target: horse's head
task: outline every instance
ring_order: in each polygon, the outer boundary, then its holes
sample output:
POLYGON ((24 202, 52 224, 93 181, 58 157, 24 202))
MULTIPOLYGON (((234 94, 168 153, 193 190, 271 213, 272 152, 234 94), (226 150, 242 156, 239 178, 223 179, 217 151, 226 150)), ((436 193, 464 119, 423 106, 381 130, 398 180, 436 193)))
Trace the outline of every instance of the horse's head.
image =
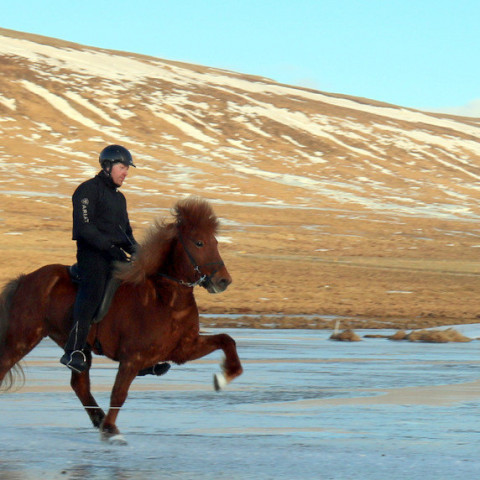
POLYGON ((188 284, 193 286, 198 285, 203 286, 210 293, 218 293, 224 291, 232 281, 218 250, 218 242, 215 236, 219 222, 208 202, 195 197, 190 197, 177 203, 174 210, 174 214, 176 218, 177 237, 178 239, 175 257, 175 266, 181 270, 180 274, 187 279, 188 284))
POLYGON ((183 250, 183 266, 182 273, 188 280, 188 284, 192 286, 199 285, 207 289, 208 293, 218 293, 224 291, 232 281, 230 276, 218 251, 218 242, 214 235, 209 235, 193 232, 189 235, 180 234, 179 238, 180 250, 183 250))
POLYGON ((217 240, 215 236, 219 223, 209 203, 196 197, 191 197, 177 202, 173 210, 175 223, 164 224, 156 223, 148 232, 136 255, 135 259, 131 264, 120 266, 116 276, 124 281, 138 284, 144 281, 147 277, 160 276, 190 287, 201 285, 211 293, 218 293, 224 291, 232 281, 219 253, 217 240))

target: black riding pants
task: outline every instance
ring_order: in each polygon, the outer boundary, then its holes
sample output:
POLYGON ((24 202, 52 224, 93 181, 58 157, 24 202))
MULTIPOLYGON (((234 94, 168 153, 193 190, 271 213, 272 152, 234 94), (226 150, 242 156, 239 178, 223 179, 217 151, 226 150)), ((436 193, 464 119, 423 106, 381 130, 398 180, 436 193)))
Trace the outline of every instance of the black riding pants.
POLYGON ((77 243, 77 260, 80 277, 80 283, 75 302, 73 312, 73 326, 65 347, 65 351, 76 350, 81 350, 85 347, 89 331, 90 325, 100 305, 109 279, 112 271, 112 261, 107 254, 79 243, 77 243))

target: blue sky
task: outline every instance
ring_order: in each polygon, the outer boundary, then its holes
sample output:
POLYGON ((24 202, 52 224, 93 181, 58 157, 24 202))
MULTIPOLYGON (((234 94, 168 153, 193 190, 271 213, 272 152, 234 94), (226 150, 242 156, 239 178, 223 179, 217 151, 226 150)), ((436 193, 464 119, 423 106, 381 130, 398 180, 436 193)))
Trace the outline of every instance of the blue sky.
POLYGON ((480 1, 476 0, 180 0, 43 0, 2 1, 0 27, 59 38, 93 46, 139 53, 268 77, 283 83, 304 86, 324 91, 364 97, 408 107, 480 115, 480 1))

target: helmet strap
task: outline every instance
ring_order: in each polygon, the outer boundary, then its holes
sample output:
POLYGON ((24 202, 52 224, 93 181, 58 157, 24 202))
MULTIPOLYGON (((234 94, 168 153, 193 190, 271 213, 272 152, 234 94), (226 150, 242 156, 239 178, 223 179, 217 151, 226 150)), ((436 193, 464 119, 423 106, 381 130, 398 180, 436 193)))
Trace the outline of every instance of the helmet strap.
POLYGON ((105 173, 108 177, 110 177, 112 168, 114 163, 106 161, 103 166, 102 168, 105 173))

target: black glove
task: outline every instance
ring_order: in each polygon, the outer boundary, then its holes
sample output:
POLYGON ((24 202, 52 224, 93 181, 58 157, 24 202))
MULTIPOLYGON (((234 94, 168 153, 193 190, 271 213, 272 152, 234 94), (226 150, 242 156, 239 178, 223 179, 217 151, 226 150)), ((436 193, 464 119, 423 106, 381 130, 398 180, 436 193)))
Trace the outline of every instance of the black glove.
POLYGON ((115 261, 125 262, 128 260, 126 255, 124 251, 120 248, 114 245, 112 245, 109 250, 109 254, 111 258, 115 261))
POLYGON ((122 245, 122 247, 123 251, 124 250, 131 255, 134 255, 136 252, 138 244, 126 244, 122 245))

